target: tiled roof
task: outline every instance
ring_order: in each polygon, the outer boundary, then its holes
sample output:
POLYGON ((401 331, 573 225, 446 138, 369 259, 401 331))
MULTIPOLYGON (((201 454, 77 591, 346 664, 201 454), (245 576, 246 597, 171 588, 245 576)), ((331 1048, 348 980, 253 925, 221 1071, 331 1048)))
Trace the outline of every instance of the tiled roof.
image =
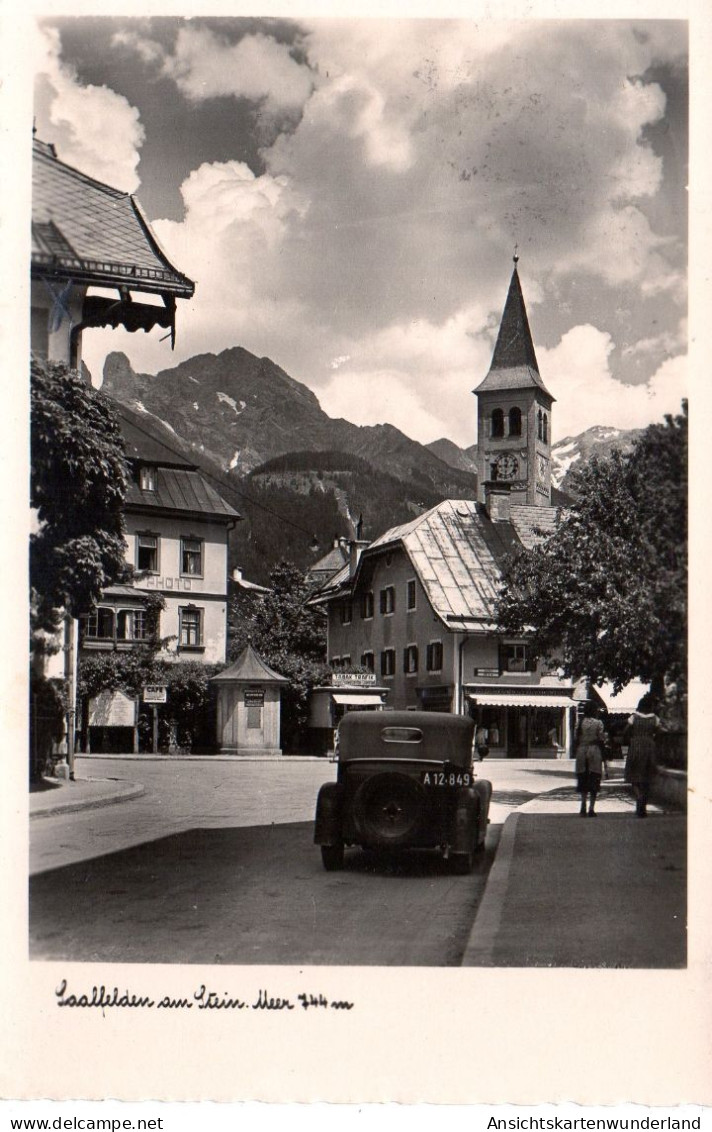
POLYGON ((238 514, 218 493, 207 481, 199 471, 186 469, 166 468, 159 466, 156 470, 156 487, 154 491, 142 490, 134 480, 130 481, 126 497, 126 508, 135 507, 194 513, 207 516, 225 518, 239 518, 238 514))
POLYGON ((477 393, 490 390, 511 390, 536 386, 551 397, 540 376, 520 282, 515 263, 489 372, 485 378, 473 392, 477 393))
POLYGON ((288 679, 280 675, 270 668, 255 650, 249 642, 246 647, 233 664, 213 678, 213 682, 229 683, 234 682, 247 682, 276 683, 285 684, 289 683, 288 679))
MULTIPOLYGON (((488 517, 483 506, 471 500, 445 500, 414 520, 389 530, 373 542, 361 556, 356 578, 376 553, 398 544, 402 545, 419 577, 434 612, 452 630, 492 629, 495 622, 495 605, 505 557, 522 545, 532 545, 536 538, 536 530, 552 530, 556 520, 556 509, 513 506, 511 520, 494 522, 488 517)), ((349 582, 349 569, 346 565, 321 592, 325 598, 343 591, 349 582)))
POLYGON ((91 178, 58 160, 53 147, 34 140, 33 149, 32 267, 36 275, 49 274, 91 283, 125 285, 133 290, 190 297, 194 289, 193 283, 174 268, 160 248, 134 197, 91 178))
POLYGON ((176 450, 161 442, 151 431, 150 418, 143 419, 139 414, 135 414, 121 403, 112 400, 112 409, 119 420, 128 458, 134 460, 140 460, 146 463, 195 469, 196 465, 176 450))

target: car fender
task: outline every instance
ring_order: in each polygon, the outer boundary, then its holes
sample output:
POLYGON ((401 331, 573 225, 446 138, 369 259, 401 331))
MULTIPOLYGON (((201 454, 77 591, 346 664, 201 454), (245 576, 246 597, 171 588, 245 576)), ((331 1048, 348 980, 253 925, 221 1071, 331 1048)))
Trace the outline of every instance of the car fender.
POLYGON ((455 795, 453 818, 451 832, 451 851, 456 854, 469 852, 477 837, 479 819, 482 803, 481 792, 474 786, 458 788, 455 795))
POLYGON ((344 796, 344 787, 338 783, 325 783, 320 789, 317 798, 314 837, 314 844, 327 846, 338 844, 342 839, 342 820, 344 796))

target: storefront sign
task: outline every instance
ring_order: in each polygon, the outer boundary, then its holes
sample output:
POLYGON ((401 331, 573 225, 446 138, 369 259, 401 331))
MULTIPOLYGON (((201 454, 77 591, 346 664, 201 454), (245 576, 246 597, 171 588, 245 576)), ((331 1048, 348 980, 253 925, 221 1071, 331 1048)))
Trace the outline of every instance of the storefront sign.
POLYGON ((376 685, 376 677, 375 673, 358 673, 334 672, 331 679, 332 686, 343 686, 376 685))
POLYGON ((254 689, 246 689, 244 693, 244 701, 247 706, 263 706, 265 693, 264 690, 254 689))
POLYGON ((149 704, 167 703, 167 686, 147 685, 142 689, 142 698, 144 703, 149 704))

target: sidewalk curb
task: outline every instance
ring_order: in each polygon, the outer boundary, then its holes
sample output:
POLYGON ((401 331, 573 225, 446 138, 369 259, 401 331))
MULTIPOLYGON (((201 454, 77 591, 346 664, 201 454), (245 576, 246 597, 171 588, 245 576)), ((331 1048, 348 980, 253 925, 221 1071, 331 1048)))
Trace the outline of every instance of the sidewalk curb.
POLYGON ((493 966, 493 954, 497 936, 501 923, 504 904, 506 898, 520 812, 515 812, 506 818, 497 848, 495 859, 486 882, 485 892, 476 915, 460 965, 464 967, 477 966, 493 966))
POLYGON ((143 795, 147 791, 143 784, 135 784, 118 791, 70 802, 63 803, 57 800, 57 804, 29 813, 30 821, 61 814, 78 812, 87 809, 100 808, 134 799, 143 795))

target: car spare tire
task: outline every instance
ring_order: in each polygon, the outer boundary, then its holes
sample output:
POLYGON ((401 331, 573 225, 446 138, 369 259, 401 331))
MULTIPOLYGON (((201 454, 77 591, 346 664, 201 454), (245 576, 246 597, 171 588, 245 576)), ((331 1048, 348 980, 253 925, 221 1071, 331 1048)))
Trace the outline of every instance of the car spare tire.
POLYGON ((420 783, 404 774, 396 772, 386 772, 369 777, 359 787, 353 799, 353 817, 357 833, 364 843, 373 847, 390 848, 412 843, 416 837, 422 822, 425 806, 425 791, 420 783))

